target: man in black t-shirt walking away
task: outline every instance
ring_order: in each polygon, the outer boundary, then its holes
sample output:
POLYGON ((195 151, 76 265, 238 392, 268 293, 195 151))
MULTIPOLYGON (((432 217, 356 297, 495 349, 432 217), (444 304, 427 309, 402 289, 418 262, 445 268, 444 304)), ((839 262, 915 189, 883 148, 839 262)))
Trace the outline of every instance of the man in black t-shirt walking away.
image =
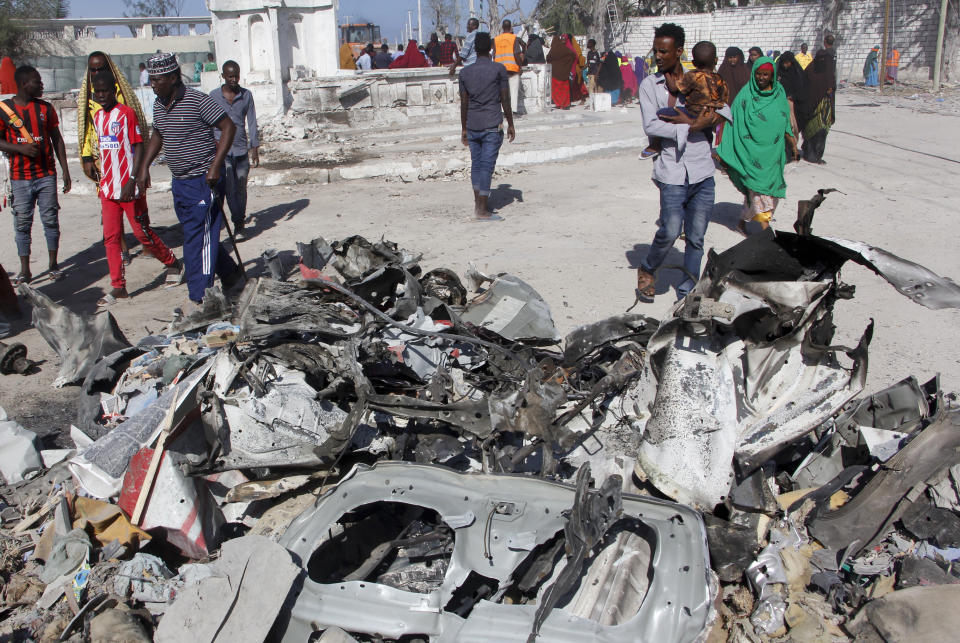
POLYGON ((154 106, 153 132, 137 173, 137 186, 143 194, 149 181, 148 168, 163 148, 169 169, 173 175, 172 188, 175 211, 183 229, 183 258, 190 301, 202 303, 206 289, 212 286, 214 270, 221 280, 225 292, 240 282, 242 274, 219 240, 223 216, 224 179, 222 175, 225 159, 232 145, 237 126, 224 111, 209 95, 184 86, 179 65, 174 54, 160 53, 146 61, 151 84, 157 97, 154 106), (213 134, 214 127, 220 130, 220 139, 216 141, 213 134))
POLYGON ((498 221, 503 219, 488 210, 487 205, 494 170, 504 136, 503 121, 505 117, 508 124, 507 135, 510 141, 514 142, 515 134, 507 71, 503 65, 492 61, 490 55, 492 40, 489 33, 480 31, 475 38, 476 62, 461 71, 459 80, 461 107, 462 143, 470 148, 472 163, 471 177, 475 198, 475 218, 480 221, 498 221))

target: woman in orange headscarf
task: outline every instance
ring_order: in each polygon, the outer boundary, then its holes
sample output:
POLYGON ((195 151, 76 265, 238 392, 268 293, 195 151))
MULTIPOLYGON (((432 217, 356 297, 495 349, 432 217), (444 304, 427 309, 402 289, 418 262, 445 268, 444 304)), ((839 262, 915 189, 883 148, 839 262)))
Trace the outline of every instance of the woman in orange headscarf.
POLYGON ((17 89, 14 77, 15 71, 15 65, 10 57, 4 57, 0 63, 0 93, 7 94, 16 93, 17 89))
POLYGON ((586 60, 576 39, 572 34, 569 33, 564 35, 568 48, 575 54, 576 58, 572 72, 571 83, 571 102, 579 101, 582 106, 589 94, 583 78, 583 71, 586 66, 586 60))

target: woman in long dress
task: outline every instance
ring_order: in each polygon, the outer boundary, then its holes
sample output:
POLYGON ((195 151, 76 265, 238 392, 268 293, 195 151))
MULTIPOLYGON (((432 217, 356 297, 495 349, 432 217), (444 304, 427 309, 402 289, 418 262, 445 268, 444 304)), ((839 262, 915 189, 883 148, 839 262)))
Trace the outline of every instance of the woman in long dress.
POLYGON ((570 108, 571 100, 571 89, 570 76, 576 62, 576 55, 559 36, 554 36, 545 61, 551 65, 551 78, 552 100, 556 108, 565 110, 570 108))
POLYGON ((749 83, 738 95, 731 108, 733 120, 725 128, 717 153, 734 185, 746 197, 739 228, 744 234, 747 220, 758 221, 763 229, 768 228, 779 201, 785 197, 784 169, 786 158, 784 142, 796 153, 796 141, 792 132, 789 103, 783 86, 776 80, 773 60, 763 56, 754 63, 749 83))
POLYGON ((836 86, 835 59, 827 50, 821 49, 816 55, 813 62, 805 69, 806 93, 802 114, 798 114, 799 126, 803 134, 802 156, 804 160, 817 164, 824 164, 823 157, 828 133, 835 120, 835 90, 836 86))

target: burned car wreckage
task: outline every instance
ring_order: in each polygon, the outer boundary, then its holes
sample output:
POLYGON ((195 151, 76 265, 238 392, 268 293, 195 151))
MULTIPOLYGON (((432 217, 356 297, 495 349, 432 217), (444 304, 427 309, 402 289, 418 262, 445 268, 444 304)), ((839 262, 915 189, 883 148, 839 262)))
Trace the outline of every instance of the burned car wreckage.
MULTIPOLYGON (((875 271, 912 301, 931 308, 960 307, 960 287, 916 265, 860 243, 811 236, 809 215, 797 234, 767 230, 719 254, 710 252, 701 280, 663 322, 630 312, 577 328, 561 342, 547 304, 530 285, 510 274, 484 275, 471 268, 465 282, 447 268, 424 272, 417 256, 388 241, 372 243, 360 237, 299 244, 299 280, 291 283, 275 252, 266 257, 271 276, 252 279, 234 303, 212 288, 197 313, 175 317, 166 331, 130 344, 107 312, 83 320, 23 284, 20 291, 34 303, 34 324, 62 358, 57 384, 80 383, 81 395, 73 436, 78 451, 59 469, 87 496, 116 502, 131 526, 193 560, 175 573, 122 537, 129 580, 117 582, 159 618, 155 640, 191 640, 672 641, 702 641, 713 626, 749 623, 756 635, 776 637, 814 613, 832 634, 867 599, 850 594, 850 564, 868 579, 868 560, 896 527, 928 541, 919 524, 936 509, 960 522, 948 493, 957 484, 960 419, 934 381, 922 386, 912 379, 862 399, 873 321, 855 346, 834 345, 833 309, 854 294, 839 278, 840 266, 851 260, 875 271), (148 567, 164 591, 149 592, 137 584, 148 567), (797 555, 812 572, 794 583, 797 555)), ((960 545, 951 518, 942 515, 938 552, 960 545)), ((36 561, 50 567, 68 529, 36 561)), ((98 544, 89 542, 85 560, 96 565, 98 544)), ((874 627, 878 621, 862 615, 849 622, 874 627)))

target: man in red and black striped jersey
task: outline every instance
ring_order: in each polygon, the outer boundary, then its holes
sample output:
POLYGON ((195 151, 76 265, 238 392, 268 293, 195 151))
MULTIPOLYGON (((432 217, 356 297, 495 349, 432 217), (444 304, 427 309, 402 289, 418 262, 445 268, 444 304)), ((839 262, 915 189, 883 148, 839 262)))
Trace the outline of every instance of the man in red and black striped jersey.
POLYGON ((15 283, 28 282, 32 277, 29 264, 31 249, 31 233, 35 207, 39 210, 47 244, 49 260, 49 275, 52 280, 60 280, 64 275, 58 268, 59 229, 55 155, 63 171, 63 193, 69 192, 71 185, 65 147, 56 112, 51 104, 42 100, 43 83, 40 75, 34 67, 22 66, 15 71, 17 94, 0 105, 0 150, 9 156, 14 219, 15 239, 21 264, 20 272, 14 279, 15 283))

